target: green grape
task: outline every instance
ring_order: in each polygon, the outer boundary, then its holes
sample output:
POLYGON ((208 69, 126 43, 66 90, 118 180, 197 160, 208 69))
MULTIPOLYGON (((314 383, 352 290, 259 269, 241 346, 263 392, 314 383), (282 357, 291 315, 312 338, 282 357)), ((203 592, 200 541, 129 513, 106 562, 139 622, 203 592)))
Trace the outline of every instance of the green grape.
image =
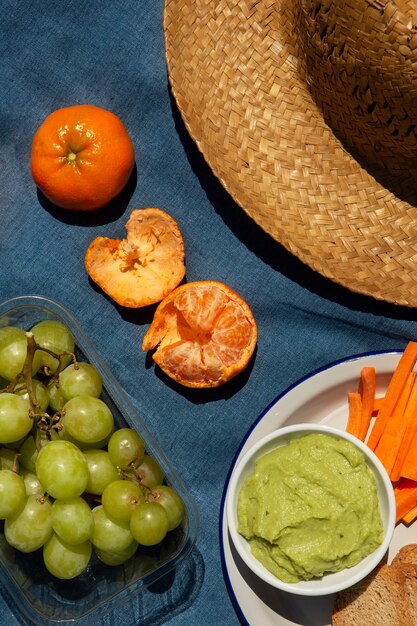
POLYGON ((134 540, 128 522, 117 522, 110 519, 107 515, 102 504, 92 509, 94 520, 94 526, 91 541, 95 547, 106 552, 115 553, 119 553, 128 549, 134 540))
POLYGON ((6 469, 18 471, 19 469, 19 456, 16 452, 16 450, 4 447, 0 448, 0 468, 4 470, 6 469))
MULTIPOLYGON (((36 459, 38 455, 38 448, 33 435, 30 435, 24 439, 19 448, 19 460, 21 465, 32 472, 36 472, 35 465, 36 459)), ((48 434, 43 431, 38 431, 37 436, 37 441, 40 448, 46 445, 51 440, 58 440, 60 435, 54 430, 50 430, 48 434)))
POLYGON ((112 414, 109 408, 101 399, 85 395, 83 396, 77 396, 69 400, 63 407, 62 412, 61 424, 68 435, 78 442, 89 444, 94 444, 102 441, 111 433, 114 427, 114 422, 112 414))
POLYGON ((44 492, 43 488, 36 473, 30 471, 25 468, 21 468, 20 474, 24 482, 26 493, 27 496, 31 495, 38 496, 43 496, 44 492))
POLYGON ((163 481, 164 477, 164 472, 155 458, 146 454, 141 464, 136 468, 135 473, 140 478, 141 484, 148 487, 152 487, 160 485, 163 481))
MULTIPOLYGON (((19 328, 8 326, 0 329, 0 376, 8 381, 12 380, 22 371, 27 354, 27 337, 25 331, 19 328)), ((35 354, 32 371, 33 375, 35 373, 39 364, 39 360, 35 354)))
POLYGON ((59 384, 62 395, 68 400, 74 397, 87 395, 99 398, 102 390, 102 380, 100 375, 96 368, 90 363, 81 362, 68 365, 59 375, 59 384))
POLYGON ((108 451, 113 464, 117 467, 125 469, 132 465, 139 465, 142 463, 145 453, 144 444, 141 437, 133 430, 129 428, 120 428, 113 433, 108 443, 108 451))
MULTIPOLYGON (((35 408, 41 412, 45 412, 49 404, 49 393, 47 387, 40 381, 36 379, 32 379, 32 385, 37 404, 35 408)), ((15 391, 16 394, 24 398, 29 402, 30 401, 29 394, 26 384, 25 384, 24 388, 15 391)))
POLYGON ((83 454, 75 445, 70 442, 58 440, 48 442, 39 452, 35 464, 36 472, 45 491, 55 499, 66 499, 78 496, 85 490, 88 480, 89 474, 87 462, 83 454))
POLYGON ((53 412, 61 411, 67 400, 63 395, 60 388, 53 379, 48 383, 47 388, 49 396, 49 405, 53 412))
POLYGON ((138 504, 131 516, 130 523, 131 532, 135 540, 140 544, 146 546, 151 546, 160 543, 165 537, 168 531, 168 516, 163 506, 156 502, 147 502, 138 504))
POLYGON ((21 476, 11 470, 3 469, 0 472, 0 519, 5 519, 15 514, 24 505, 26 498, 25 484, 21 476))
POLYGON ((35 441, 34 437, 31 435, 26 438, 19 448, 19 458, 20 464, 28 470, 35 472, 35 463, 38 452, 35 441))
POLYGON ((99 441, 90 443, 82 442, 71 436, 68 431, 63 428, 59 431, 59 439, 71 442, 75 445, 81 450, 83 451, 95 449, 102 449, 106 447, 108 442, 109 436, 99 441))
POLYGON ((145 497, 143 492, 139 485, 129 480, 115 480, 106 486, 102 494, 102 504, 107 515, 115 521, 128 522, 134 510, 139 503, 144 501, 145 497))
MULTIPOLYGON (((58 321, 54 320, 44 320, 32 327, 31 331, 38 345, 49 350, 58 355, 66 352, 73 353, 75 348, 74 340, 70 331, 65 325, 58 321)), ((36 353, 39 365, 38 369, 46 367, 51 374, 56 373, 59 365, 59 360, 46 352, 42 350, 37 350, 36 353)), ((72 358, 71 353, 61 357, 62 367, 66 367, 70 363, 72 358)))
POLYGON ((87 462, 89 475, 87 484, 85 489, 87 493, 95 495, 101 495, 108 484, 120 478, 117 470, 111 462, 107 451, 99 449, 84 450, 84 456, 87 462))
POLYGON ((122 551, 115 553, 105 551, 95 547, 95 552, 97 556, 101 561, 107 565, 114 566, 121 565, 127 562, 135 553, 137 549, 138 545, 136 541, 132 541, 128 548, 122 551))
POLYGON ((55 500, 52 506, 52 526, 54 531, 62 540, 71 545, 78 545, 90 539, 92 533, 94 521, 91 509, 85 500, 81 496, 64 500, 55 500))
POLYGON ((171 487, 166 485, 158 485, 160 486, 153 487, 147 497, 149 502, 155 501, 163 506, 168 516, 168 530, 172 530, 179 526, 184 517, 185 508, 182 500, 178 493, 171 487))
POLYGON ((19 440, 29 433, 33 425, 33 421, 29 414, 29 407, 27 401, 23 398, 15 394, 5 392, 0 394, 0 443, 11 443, 19 440))
POLYGON ((29 553, 41 548, 52 535, 52 528, 51 505, 47 498, 35 496, 27 497, 25 505, 18 510, 15 514, 7 518, 5 522, 4 529, 5 538, 10 545, 22 552, 29 553))
POLYGON ((57 578, 65 580, 70 580, 80 575, 88 566, 92 552, 92 544, 88 540, 80 544, 74 545, 69 544, 54 533, 43 547, 43 559, 46 567, 51 574, 57 578))

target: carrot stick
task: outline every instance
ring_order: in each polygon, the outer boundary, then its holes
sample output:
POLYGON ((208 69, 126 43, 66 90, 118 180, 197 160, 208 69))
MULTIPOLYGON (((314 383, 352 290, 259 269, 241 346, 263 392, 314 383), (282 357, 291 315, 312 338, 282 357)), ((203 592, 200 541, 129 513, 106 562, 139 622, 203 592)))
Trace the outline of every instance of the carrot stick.
POLYGON ((384 397, 379 397, 374 399, 374 403, 373 412, 376 413, 378 412, 381 406, 384 399, 384 397))
POLYGON ((382 403, 368 440, 367 444, 374 451, 398 400, 409 374, 412 370, 417 360, 417 342, 410 341, 407 345, 397 365, 391 378, 382 403))
POLYGON ((397 510, 396 515, 396 520, 397 522, 413 508, 417 505, 417 481, 406 479, 402 479, 395 488, 394 492, 397 510))
POLYGON ((361 397, 359 392, 349 392, 348 395, 349 411, 347 427, 346 428, 347 432, 357 437, 359 436, 360 429, 361 425, 361 397))
POLYGON ((407 413, 407 425, 404 431, 394 464, 391 470, 390 475, 392 482, 397 482, 405 471, 406 475, 411 472, 410 478, 415 475, 417 477, 415 470, 417 449, 417 443, 415 443, 417 431, 417 376, 414 381, 406 411, 407 413))
POLYGON ((402 521, 406 524, 409 524, 413 522, 417 517, 417 505, 416 505, 407 513, 402 517, 402 521))
POLYGON ((376 383, 376 378, 375 367, 362 367, 360 375, 359 390, 361 397, 361 402, 362 408, 361 423, 358 437, 364 442, 369 428, 374 408, 376 383))
POLYGON ((396 406, 387 424, 375 449, 376 454, 383 464, 390 476, 408 424, 413 415, 415 406, 415 401, 410 405, 410 397, 416 378, 415 372, 410 372, 405 385, 402 391, 396 406))

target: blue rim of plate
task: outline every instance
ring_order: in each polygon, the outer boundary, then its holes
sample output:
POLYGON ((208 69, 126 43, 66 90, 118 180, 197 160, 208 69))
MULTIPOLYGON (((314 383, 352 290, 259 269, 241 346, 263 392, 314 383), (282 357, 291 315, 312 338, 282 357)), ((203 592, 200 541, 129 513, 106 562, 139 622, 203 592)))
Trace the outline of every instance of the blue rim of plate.
POLYGON ((236 613, 243 626, 255 626, 248 623, 240 607, 239 602, 235 594, 228 572, 226 561, 223 536, 223 526, 225 502, 231 475, 235 466, 236 462, 243 447, 253 431, 271 409, 274 406, 285 396, 291 391, 309 379, 325 371, 346 363, 368 357, 383 355, 400 354, 404 351, 400 349, 393 349, 389 350, 380 350, 360 353, 339 359, 333 361, 312 371, 298 379, 272 400, 251 425, 242 440, 235 454, 227 474, 221 500, 219 520, 219 537, 221 564, 227 590, 236 613))

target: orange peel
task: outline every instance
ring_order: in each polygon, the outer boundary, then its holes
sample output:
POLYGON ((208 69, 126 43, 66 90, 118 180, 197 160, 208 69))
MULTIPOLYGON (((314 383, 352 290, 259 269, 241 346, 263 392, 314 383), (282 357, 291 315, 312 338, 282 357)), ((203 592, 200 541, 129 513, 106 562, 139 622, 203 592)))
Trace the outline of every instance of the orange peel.
POLYGON ((108 295, 120 305, 132 308, 139 308, 160 302, 179 284, 185 275, 184 244, 180 230, 176 221, 164 211, 158 208, 133 209, 126 226, 127 234, 126 239, 118 240, 99 236, 92 241, 85 254, 85 267, 91 279, 108 295))
POLYGON ((215 281, 208 280, 187 283, 176 288, 157 307, 151 325, 143 338, 142 347, 144 351, 156 349, 152 356, 156 364, 171 378, 183 386, 195 388, 218 387, 237 375, 246 368, 254 351, 257 340, 257 326, 249 305, 232 289, 223 283, 215 281))

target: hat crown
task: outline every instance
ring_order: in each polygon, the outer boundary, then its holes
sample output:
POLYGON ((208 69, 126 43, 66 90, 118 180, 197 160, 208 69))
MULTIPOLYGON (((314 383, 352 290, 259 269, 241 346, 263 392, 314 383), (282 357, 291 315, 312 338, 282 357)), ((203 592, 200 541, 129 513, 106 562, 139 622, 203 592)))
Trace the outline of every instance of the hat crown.
POLYGON ((302 66, 314 100, 321 109, 325 120, 339 138, 360 157, 385 168, 391 173, 398 174, 409 168, 415 169, 417 157, 417 4, 412 0, 300 0, 301 6, 298 25, 301 44, 304 53, 302 66))

